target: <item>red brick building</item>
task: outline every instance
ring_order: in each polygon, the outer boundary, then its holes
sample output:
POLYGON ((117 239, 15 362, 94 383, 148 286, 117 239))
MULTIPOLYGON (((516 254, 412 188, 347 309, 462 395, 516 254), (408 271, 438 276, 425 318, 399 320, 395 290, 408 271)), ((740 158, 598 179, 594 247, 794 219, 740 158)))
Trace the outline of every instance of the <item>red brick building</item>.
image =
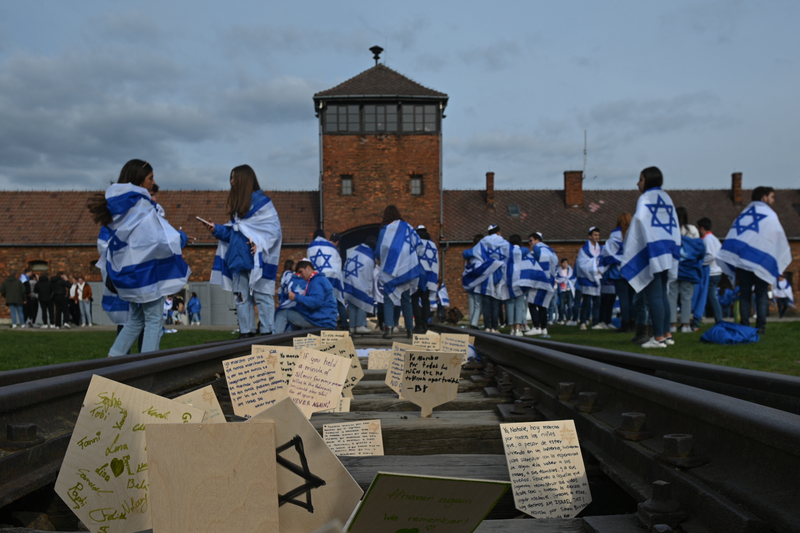
MULTIPOLYGON (((433 238, 439 240, 443 279, 448 287, 452 305, 466 310, 466 295, 461 288, 462 252, 471 245, 474 234, 485 234, 488 224, 498 224, 506 237, 516 233, 524 238, 538 230, 557 253, 573 262, 590 226, 599 226, 604 239, 615 226, 618 214, 634 211, 638 196, 633 173, 629 190, 583 190, 582 172, 566 171, 563 176, 563 189, 494 190, 494 173, 487 173, 484 190, 444 190, 442 172, 442 123, 449 96, 420 84, 379 63, 371 68, 333 88, 313 95, 314 109, 319 121, 320 143, 319 189, 315 191, 265 191, 273 200, 284 230, 281 260, 302 258, 316 228, 341 233, 343 251, 378 232, 383 210, 389 203, 397 206, 405 219, 414 225, 424 224, 433 238)), ((40 270, 82 273, 91 281, 99 281, 99 272, 95 267, 97 229, 84 205, 91 192, 32 192, 0 192, 0 275, 30 266, 40 270)), ((220 300, 218 317, 225 317, 230 304, 206 287, 217 243, 193 217, 198 216, 218 222, 226 220, 224 207, 227 191, 162 191, 157 196, 172 224, 199 238, 183 252, 192 269, 191 290, 205 290, 212 301, 220 300)), ((716 235, 723 238, 750 196, 750 190, 743 190, 741 173, 732 175, 730 189, 671 190, 667 175, 665 185, 676 206, 687 207, 691 221, 706 216, 712 219, 716 235)), ((774 207, 789 237, 794 258, 786 273, 796 290, 800 274, 800 191, 778 190, 774 207)), ((0 307, 0 318, 9 318, 8 307, 0 307)), ((718 182, 716 177, 707 177, 708 187, 718 182)), ((561 176, 552 176, 554 182, 561 183, 561 176)), ((95 318, 102 314, 96 305, 95 318)))

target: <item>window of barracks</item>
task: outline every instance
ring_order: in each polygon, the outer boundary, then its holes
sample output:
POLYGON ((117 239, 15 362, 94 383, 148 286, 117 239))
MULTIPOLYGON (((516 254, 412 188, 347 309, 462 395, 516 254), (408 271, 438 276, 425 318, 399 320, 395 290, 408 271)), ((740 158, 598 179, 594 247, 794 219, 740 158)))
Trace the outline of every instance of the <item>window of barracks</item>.
POLYGON ((353 177, 350 175, 341 175, 341 194, 344 196, 348 196, 353 194, 353 177))
POLYGON ((410 189, 411 195, 418 196, 423 194, 422 181, 422 175, 416 174, 412 174, 410 178, 410 189))
POLYGON ((324 124, 324 132, 329 133, 361 134, 392 133, 407 133, 411 134, 428 133, 437 133, 439 129, 438 105, 432 104, 419 104, 407 103, 399 105, 395 104, 386 104, 371 103, 358 105, 350 104, 346 105, 328 104, 323 116, 324 124))

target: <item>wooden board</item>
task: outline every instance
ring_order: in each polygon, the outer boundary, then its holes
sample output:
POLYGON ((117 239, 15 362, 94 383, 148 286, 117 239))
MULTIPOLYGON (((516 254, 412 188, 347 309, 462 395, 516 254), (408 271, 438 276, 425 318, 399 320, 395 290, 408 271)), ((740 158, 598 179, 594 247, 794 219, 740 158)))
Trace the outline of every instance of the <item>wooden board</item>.
POLYGON ((350 360, 339 356, 322 352, 304 347, 300 353, 300 357, 288 389, 288 395, 298 406, 308 419, 313 412, 336 407, 350 366, 350 360))
POLYGON ((367 369, 382 370, 388 369, 391 362, 392 354, 392 350, 370 350, 369 353, 368 364, 367 369))
POLYGON ((377 531, 393 531, 397 533, 410 533, 421 528, 443 533, 472 533, 509 487, 509 483, 499 481, 422 476, 380 472, 371 485, 346 531, 353 533, 373 533, 377 531))
POLYGON ((380 420, 364 420, 366 421, 350 422, 323 425, 323 437, 326 443, 333 453, 338 456, 363 456, 384 455, 380 420))
POLYGON ((590 489, 573 420, 558 421, 532 422, 501 424, 502 437, 513 487, 514 501, 518 509, 536 518, 573 518, 592 501, 590 489))
POLYGON ((445 351, 461 353, 463 356, 463 362, 467 361, 469 341, 469 335, 463 334, 451 334, 445 333, 441 335, 441 351, 445 351))
MULTIPOLYGON (((307 494, 311 499, 312 510, 288 502, 279 506, 280 533, 306 533, 319 528, 335 518, 344 524, 362 496, 363 492, 341 463, 329 449, 320 435, 305 417, 301 410, 291 400, 284 400, 251 419, 248 423, 271 421, 275 423, 275 440, 279 455, 286 461, 302 467, 300 449, 305 457, 307 468, 302 473, 311 480, 307 494), (319 478, 326 484, 319 486, 312 481, 319 478), (300 448, 294 440, 296 436, 299 440, 300 448)), ((301 477, 279 463, 277 470, 277 485, 279 495, 284 495, 307 482, 301 477)), ((302 502, 306 502, 305 495, 301 493, 296 497, 302 502)))
POLYGON ((203 419, 204 411, 95 375, 89 385, 55 485, 55 491, 93 533, 132 533, 151 528, 148 463, 145 436, 147 426, 165 423, 199 423, 203 419))
POLYGON ((287 384, 290 380, 299 357, 299 349, 291 347, 278 346, 252 345, 252 354, 261 354, 269 361, 271 355, 278 357, 280 361, 280 366, 287 384))
POLYGON ((405 356, 405 350, 415 348, 411 345, 396 342, 392 342, 392 360, 387 370, 387 374, 384 383, 402 399, 402 385, 405 356))
POLYGON ((350 364, 342 394, 346 397, 352 397, 352 390, 365 374, 349 336, 345 338, 330 337, 326 339, 324 338, 321 346, 318 350, 325 353, 330 353, 348 359, 350 364))
POLYGON ((217 533, 239 533, 243 531, 279 532, 275 450, 275 429, 273 423, 253 424, 194 424, 190 425, 168 424, 155 425, 148 429, 147 442, 153 530, 162 533, 183 533, 189 531, 213 531, 217 533))
POLYGON ((192 406, 204 410, 205 412, 202 423, 225 423, 226 421, 212 385, 203 388, 186 394, 173 399, 173 400, 182 404, 192 406))
POLYGON ((460 353, 405 350, 403 389, 403 397, 421 407, 421 417, 426 418, 431 416, 433 408, 454 399, 457 395, 460 378, 461 366, 463 359, 460 353))
POLYGON ((281 371, 279 359, 274 355, 253 354, 223 361, 223 366, 230 393, 232 406, 235 414, 247 418, 251 417, 282 399, 288 396, 288 387, 281 371))

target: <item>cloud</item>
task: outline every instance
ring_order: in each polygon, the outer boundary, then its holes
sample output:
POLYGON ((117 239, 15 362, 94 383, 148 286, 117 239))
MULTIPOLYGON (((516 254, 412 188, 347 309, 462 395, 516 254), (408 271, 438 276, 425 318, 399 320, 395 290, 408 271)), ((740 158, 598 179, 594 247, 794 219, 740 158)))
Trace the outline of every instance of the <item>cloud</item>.
POLYGON ((513 64, 512 59, 520 54, 521 49, 515 41, 505 40, 501 40, 496 42, 458 52, 458 56, 463 62, 469 66, 478 66, 490 71, 498 71, 509 67, 513 64))
POLYGON ((258 124, 287 122, 309 120, 314 120, 313 95, 325 88, 322 83, 309 81, 290 76, 285 76, 275 80, 256 82, 243 87, 226 91, 226 108, 235 117, 241 120, 258 124))
POLYGON ((121 42, 136 45, 154 46, 162 44, 164 35, 157 21, 146 13, 128 11, 117 13, 105 13, 91 25, 92 31, 97 33, 104 42, 121 42))
POLYGON ((742 0, 714 0, 710 1, 682 4, 671 11, 666 12, 662 17, 662 24, 665 29, 671 32, 681 32, 688 30, 697 34, 710 37, 717 44, 725 44, 731 42, 738 34, 737 29, 738 23, 745 17, 745 10, 748 4, 742 0))

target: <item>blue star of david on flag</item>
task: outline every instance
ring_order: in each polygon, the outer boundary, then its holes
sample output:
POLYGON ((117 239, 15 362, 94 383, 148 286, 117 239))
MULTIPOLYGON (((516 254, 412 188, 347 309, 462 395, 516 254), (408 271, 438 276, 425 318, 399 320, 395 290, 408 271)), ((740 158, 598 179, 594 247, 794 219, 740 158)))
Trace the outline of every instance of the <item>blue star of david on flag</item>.
POLYGON ((358 255, 355 255, 346 262, 344 272, 345 278, 352 277, 357 278, 360 271, 365 265, 359 261, 358 255))
POLYGON ((732 228, 736 230, 737 236, 740 235, 746 231, 753 231, 757 233, 759 232, 759 222, 767 217, 767 215, 759 214, 756 210, 755 206, 752 206, 740 214, 733 223, 732 228), (742 219, 748 215, 752 219, 750 223, 746 225, 742 224, 742 219))
POLYGON ((406 227, 406 232, 404 240, 409 245, 412 250, 416 247, 416 245, 413 238, 414 230, 409 226, 406 227))
POLYGON ((660 227, 670 234, 672 233, 672 229, 678 227, 673 215, 674 208, 666 203, 661 196, 658 196, 656 204, 645 204, 652 214, 651 227, 660 227), (663 209, 666 213, 667 221, 660 220, 658 216, 658 211, 663 209))
POLYGON ((493 248, 487 246, 487 254, 494 259, 501 261, 505 261, 506 257, 503 253, 501 247, 493 248))
POLYGON ((424 253, 420 258, 421 261, 427 262, 430 269, 437 259, 437 251, 434 245, 429 241, 427 241, 424 253))
POLYGON ((316 254, 309 258, 314 265, 317 271, 321 271, 326 268, 331 269, 332 267, 330 260, 333 254, 324 254, 322 250, 323 249, 319 249, 316 254))

